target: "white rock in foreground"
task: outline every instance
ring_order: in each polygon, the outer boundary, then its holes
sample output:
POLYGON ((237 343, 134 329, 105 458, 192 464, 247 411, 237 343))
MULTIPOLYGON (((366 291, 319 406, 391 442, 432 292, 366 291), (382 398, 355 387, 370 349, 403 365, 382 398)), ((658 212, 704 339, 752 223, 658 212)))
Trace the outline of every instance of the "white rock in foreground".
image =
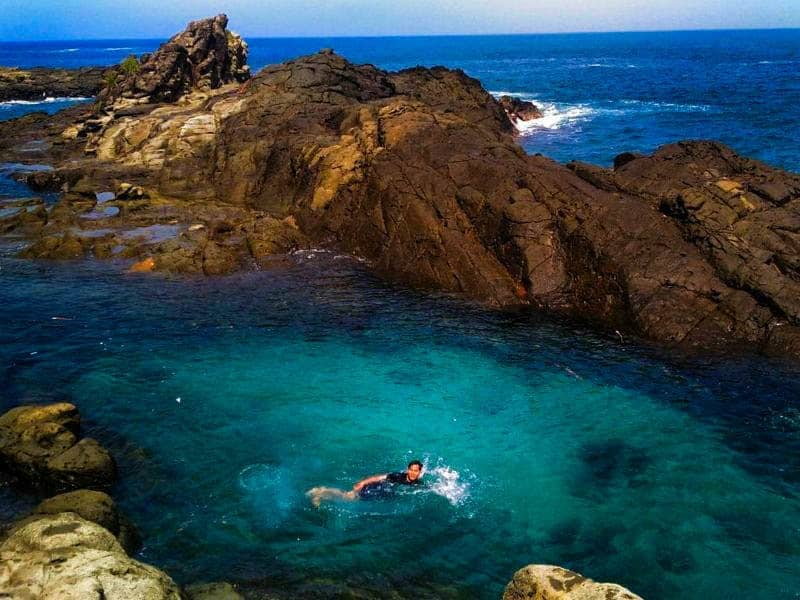
POLYGON ((12 531, 9 537, 0 544, 0 596, 24 600, 173 600, 180 600, 180 590, 170 577, 156 568, 131 559, 108 530, 73 513, 60 513, 55 515, 44 515, 37 519, 26 522, 12 531))

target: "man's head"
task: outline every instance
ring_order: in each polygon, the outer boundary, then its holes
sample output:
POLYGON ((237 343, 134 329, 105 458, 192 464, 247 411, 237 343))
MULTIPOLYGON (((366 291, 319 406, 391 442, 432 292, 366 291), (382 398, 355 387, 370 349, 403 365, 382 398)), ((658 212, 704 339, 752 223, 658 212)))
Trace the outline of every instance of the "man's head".
POLYGON ((409 481, 415 481, 421 477, 423 467, 422 463, 418 460, 412 460, 408 465, 406 474, 409 481))

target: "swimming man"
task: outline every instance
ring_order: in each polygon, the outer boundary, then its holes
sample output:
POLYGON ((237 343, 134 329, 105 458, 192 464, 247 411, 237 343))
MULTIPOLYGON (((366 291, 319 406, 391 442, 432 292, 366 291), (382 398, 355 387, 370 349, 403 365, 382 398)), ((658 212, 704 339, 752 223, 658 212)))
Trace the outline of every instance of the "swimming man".
POLYGON ((316 487, 311 489, 306 493, 315 507, 319 506, 322 500, 337 499, 352 501, 360 499, 371 499, 384 498, 390 496, 395 486, 400 485, 419 485, 421 481, 423 464, 418 460, 412 460, 405 471, 376 475, 363 479, 356 483, 350 491, 327 487, 316 487))

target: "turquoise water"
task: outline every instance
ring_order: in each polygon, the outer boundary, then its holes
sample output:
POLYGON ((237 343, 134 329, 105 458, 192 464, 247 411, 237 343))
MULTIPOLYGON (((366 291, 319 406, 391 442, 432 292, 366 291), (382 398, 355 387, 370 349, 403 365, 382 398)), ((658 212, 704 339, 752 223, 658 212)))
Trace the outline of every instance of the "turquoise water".
POLYGON ((667 355, 637 344, 526 314, 490 312, 455 299, 408 292, 378 281, 358 260, 321 252, 297 254, 281 269, 209 280, 177 280, 124 274, 116 263, 36 263, 7 257, 0 259, 2 319, 0 387, 4 404, 68 399, 80 405, 89 432, 113 450, 122 468, 116 498, 143 531, 145 544, 138 557, 163 567, 180 581, 278 576, 290 572, 339 577, 360 573, 402 582, 411 571, 416 581, 455 583, 466 597, 497 597, 515 570, 529 562, 562 564, 601 580, 618 581, 649 599, 797 598, 800 587, 800 373, 792 367, 752 357, 708 359, 667 355), (310 507, 302 492, 314 485, 348 486, 365 475, 399 469, 413 456, 426 461, 428 489, 388 501, 310 507))

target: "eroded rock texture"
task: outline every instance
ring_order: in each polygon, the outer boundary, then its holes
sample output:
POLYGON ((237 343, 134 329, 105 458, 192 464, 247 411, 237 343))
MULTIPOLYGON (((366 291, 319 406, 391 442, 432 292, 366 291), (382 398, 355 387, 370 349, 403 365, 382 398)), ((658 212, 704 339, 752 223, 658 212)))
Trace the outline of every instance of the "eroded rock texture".
POLYGON ((167 102, 174 101, 193 89, 216 89, 227 83, 246 81, 250 75, 247 59, 247 44, 237 35, 227 30, 228 16, 221 14, 215 17, 191 22, 184 31, 174 36, 151 55, 142 55, 139 66, 131 67, 131 73, 120 72, 121 80, 100 99, 106 103, 121 99, 135 99, 145 102, 167 102))
MULTIPOLYGON (((383 275, 407 284, 462 294, 493 306, 529 305, 598 322, 612 330, 641 335, 670 345, 727 347, 738 344, 783 354, 800 354, 798 329, 796 221, 799 196, 797 176, 739 157, 721 145, 699 141, 665 147, 651 157, 621 154, 613 171, 579 163, 564 166, 541 156, 527 156, 517 144, 506 109, 465 73, 441 68, 385 72, 369 65, 354 65, 328 50, 264 69, 243 85, 208 76, 221 85, 169 84, 170 95, 148 93, 132 102, 123 96, 108 104, 100 116, 80 107, 53 117, 33 117, 0 127, 0 158, 19 161, 19 145, 34 138, 42 142, 41 160, 56 165, 49 185, 66 191, 61 202, 30 230, 35 242, 25 253, 31 257, 126 256, 143 260, 139 269, 218 274, 264 262, 267 256, 312 244, 329 246, 366 257, 383 275), (175 227, 170 239, 132 245, 132 228, 175 227), (114 200, 100 207, 94 192, 117 191, 114 200)), ((158 81, 172 81, 179 61, 166 56, 193 54, 184 34, 174 37, 161 57, 148 59, 158 81)), ((224 20, 203 21, 208 40, 225 38, 224 20)))
POLYGON ((181 596, 179 588, 169 576, 156 568, 129 558, 111 532, 103 527, 72 512, 61 512, 23 520, 12 528, 8 536, 0 545, 0 593, 19 600, 128 600, 134 598, 145 600, 179 600, 181 596))
POLYGON ((618 585, 609 583, 598 583, 579 574, 561 567, 548 565, 528 565, 517 572, 504 591, 503 600, 642 600, 641 597, 618 585))
POLYGON ((116 466, 110 454, 92 438, 79 438, 80 417, 74 405, 67 403, 58 403, 41 406, 23 406, 12 409, 0 417, 0 466, 14 473, 30 486, 59 490, 74 489, 82 487, 97 488, 108 488, 116 478, 116 466))

